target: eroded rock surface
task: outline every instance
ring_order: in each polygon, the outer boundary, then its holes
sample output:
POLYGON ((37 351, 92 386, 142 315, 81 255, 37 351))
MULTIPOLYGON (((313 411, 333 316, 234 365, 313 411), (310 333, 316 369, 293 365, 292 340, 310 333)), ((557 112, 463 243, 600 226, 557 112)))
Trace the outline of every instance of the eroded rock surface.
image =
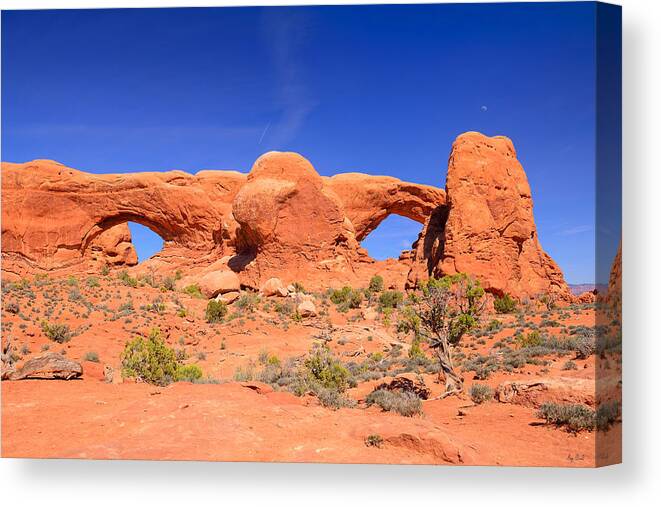
POLYGON ((427 229, 416 245, 423 255, 418 261, 432 265, 431 274, 442 275, 464 272, 472 274, 481 280, 486 289, 496 294, 506 293, 521 297, 550 293, 564 300, 571 300, 571 295, 560 269, 540 245, 533 214, 533 205, 530 187, 511 140, 503 136, 489 137, 476 132, 469 132, 459 136, 454 143, 449 161, 446 184, 447 219, 443 227, 441 223, 427 229))
POLYGON ((308 160, 295 153, 269 152, 258 159, 248 175, 233 171, 201 171, 195 175, 179 172, 92 175, 46 159, 21 164, 2 163, 2 239, 3 277, 16 278, 36 273, 98 272, 100 264, 123 268, 135 266, 137 259, 126 222, 133 221, 150 227, 165 240, 162 251, 135 268, 170 275, 179 268, 187 284, 197 282, 213 271, 230 270, 237 274, 241 285, 258 289, 270 278, 278 277, 286 283, 301 282, 311 290, 364 282, 378 272, 391 274, 403 284, 408 275, 409 286, 426 277, 465 272, 479 278, 490 292, 523 298, 551 292, 559 301, 572 299, 559 268, 541 247, 534 220, 532 198, 528 182, 510 139, 471 132, 459 136, 452 147, 445 189, 405 182, 395 178, 351 173, 322 178, 308 160), (375 263, 359 243, 393 212, 422 223, 422 231, 412 250, 398 259, 375 263))

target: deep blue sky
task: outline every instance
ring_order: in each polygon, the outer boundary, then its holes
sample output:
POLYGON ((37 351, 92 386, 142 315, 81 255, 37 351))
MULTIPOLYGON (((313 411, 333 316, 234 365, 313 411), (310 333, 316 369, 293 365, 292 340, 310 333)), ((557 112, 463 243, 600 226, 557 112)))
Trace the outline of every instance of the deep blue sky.
MULTIPOLYGON (((594 281, 594 149, 595 81, 594 3, 559 4, 501 4, 279 8, 238 8, 24 11, 2 12, 2 160, 20 162, 38 158, 51 158, 90 173, 180 169, 194 173, 201 169, 234 169, 247 172, 258 155, 271 149, 302 152, 323 175, 352 171, 389 175, 443 187, 451 143, 458 134, 470 130, 512 137, 532 188, 541 244, 560 265, 570 283, 594 281)), ((400 217, 388 220, 364 244, 374 257, 394 256, 415 238, 421 226, 400 217)), ((143 258, 156 245, 138 232, 135 241, 143 258)))

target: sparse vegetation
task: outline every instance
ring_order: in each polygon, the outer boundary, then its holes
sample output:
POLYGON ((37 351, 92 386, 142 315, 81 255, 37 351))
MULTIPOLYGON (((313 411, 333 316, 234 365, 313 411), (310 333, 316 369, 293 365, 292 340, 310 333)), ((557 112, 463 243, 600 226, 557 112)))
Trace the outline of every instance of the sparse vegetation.
POLYGON ((375 275, 370 279, 369 286, 369 290, 372 292, 380 292, 383 290, 384 282, 383 277, 379 275, 375 275))
POLYGON ((205 317, 208 323, 215 323, 222 322, 227 313, 227 305, 221 301, 217 301, 212 299, 208 302, 205 313, 205 317))
POLYGON ((64 343, 70 341, 73 335, 68 325, 64 324, 55 323, 51 324, 46 321, 42 321, 41 328, 45 335, 51 340, 58 343, 64 343))
POLYGON ((89 352, 88 352, 83 356, 83 360, 98 363, 99 361, 99 356, 97 352, 91 351, 89 352))
POLYGON ((183 365, 178 361, 175 351, 167 346, 161 337, 159 329, 152 329, 147 338, 137 337, 131 341, 127 342, 121 355, 122 369, 122 376, 136 378, 145 382, 157 385, 166 385, 172 382, 181 381, 192 381, 199 380, 202 376, 202 370, 196 365, 183 365))
POLYGON ((590 430, 594 429, 596 422, 595 411, 584 405, 578 404, 561 404, 548 402, 541 405, 538 412, 538 417, 545 419, 548 424, 552 424, 559 427, 564 427, 571 432, 578 432, 584 430, 590 430))
POLYGON ((379 297, 378 301, 380 309, 389 308, 396 308, 403 300, 403 294, 398 291, 384 291, 379 297))
POLYGON ((493 390, 489 385, 476 383, 471 386, 470 390, 470 394, 472 401, 476 404, 481 404, 494 398, 494 394, 493 390))
POLYGON ((516 302, 509 294, 505 293, 503 296, 495 298, 493 304, 494 308, 496 312, 502 314, 513 313, 516 309, 516 302))
POLYGON ((392 411, 404 416, 410 417, 418 414, 422 412, 422 401, 416 394, 406 391, 399 391, 382 389, 378 389, 369 394, 365 400, 368 406, 375 404, 382 408, 385 411, 392 411))
POLYGON ((183 288, 183 292, 195 298, 202 299, 204 299, 204 296, 201 291, 200 287, 196 284, 192 284, 183 288))
POLYGON ((376 434, 369 434, 365 439, 365 445, 368 447, 375 447, 380 448, 383 444, 383 439, 380 435, 376 434))
POLYGON ((401 322, 401 329, 411 331, 429 344, 430 348, 434 351, 439 364, 438 374, 440 380, 445 376, 445 396, 463 391, 463 381, 456 372, 453 359, 453 348, 459 344, 463 336, 478 325, 478 319, 484 308, 484 290, 479 283, 463 273, 438 279, 432 278, 421 285, 421 293, 413 296, 410 301, 414 312, 408 312, 408 318, 401 322))

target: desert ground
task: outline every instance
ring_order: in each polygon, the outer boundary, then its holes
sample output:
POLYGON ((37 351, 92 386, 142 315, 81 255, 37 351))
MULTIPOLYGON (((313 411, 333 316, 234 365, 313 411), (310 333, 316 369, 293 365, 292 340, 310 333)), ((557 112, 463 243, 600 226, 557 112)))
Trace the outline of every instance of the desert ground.
MULTIPOLYGON (((308 293, 304 287, 290 287, 285 296, 242 290, 221 323, 209 323, 205 317, 207 299, 193 291, 170 290, 171 283, 150 275, 132 278, 124 270, 83 277, 41 277, 3 284, 2 337, 11 337, 11 358, 19 366, 41 353, 56 352, 82 365, 83 375, 73 380, 28 379, 2 382, 2 454, 6 457, 54 457, 106 459, 241 460, 313 462, 517 465, 593 467, 597 462, 618 462, 619 447, 597 446, 596 430, 573 431, 540 418, 539 407, 544 403, 579 404, 595 408, 595 367, 609 368, 616 383, 607 389, 617 398, 620 362, 616 351, 609 361, 598 361, 593 350, 586 358, 572 343, 584 333, 589 334, 595 322, 594 304, 577 304, 550 309, 522 304, 510 313, 484 314, 478 327, 464 338, 454 353, 466 387, 461 395, 435 399, 443 392, 433 355, 423 343, 421 355, 411 354, 412 334, 397 331, 404 305, 392 309, 383 293, 403 293, 385 288, 371 292, 357 304, 333 304, 331 291, 308 293), (155 328, 183 364, 197 364, 203 373, 199 379, 155 385, 122 376, 121 356, 127 341, 137 336, 146 337, 155 328), (350 373, 349 385, 337 398, 321 398, 313 392, 295 392, 291 377, 318 345, 323 345, 350 373), (403 377, 431 391, 412 414, 402 415, 409 407, 385 409, 365 399, 379 385, 403 377), (43 321, 67 325, 65 336, 48 337, 43 321), (303 300, 312 301, 316 314, 302 317, 296 308, 303 300), (502 387, 513 384, 532 387, 509 399, 502 387), (485 401, 470 388, 484 384, 492 390, 485 401), (540 336, 542 346, 525 343, 540 336)), ((621 423, 616 418, 606 430, 613 435, 621 433, 621 423)))

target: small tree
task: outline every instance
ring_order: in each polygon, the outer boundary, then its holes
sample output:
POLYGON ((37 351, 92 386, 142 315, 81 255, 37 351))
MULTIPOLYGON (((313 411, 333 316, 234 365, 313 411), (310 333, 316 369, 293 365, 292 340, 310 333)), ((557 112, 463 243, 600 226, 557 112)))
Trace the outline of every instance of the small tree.
POLYGON ((484 291, 479 282, 463 273, 438 279, 432 278, 421 285, 421 293, 414 296, 411 303, 415 309, 416 320, 412 322, 411 330, 427 342, 439 361, 439 381, 445 380, 445 392, 442 397, 463 392, 463 381, 455 370, 453 360, 453 348, 458 345, 464 335, 478 325, 478 319, 484 308, 484 291))

